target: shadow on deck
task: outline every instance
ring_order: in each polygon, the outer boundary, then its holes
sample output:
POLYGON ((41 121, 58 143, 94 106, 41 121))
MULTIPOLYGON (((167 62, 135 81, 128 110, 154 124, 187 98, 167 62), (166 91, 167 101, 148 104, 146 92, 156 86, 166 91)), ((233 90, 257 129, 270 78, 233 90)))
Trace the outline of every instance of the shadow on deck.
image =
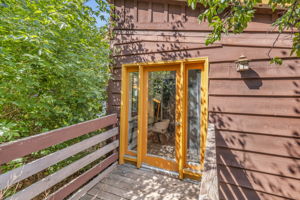
POLYGON ((165 200, 167 199, 174 200, 178 199, 183 200, 193 200, 198 199, 199 194, 200 186, 199 184, 180 180, 166 175, 159 174, 151 170, 145 169, 138 169, 133 166, 125 164, 126 165, 119 165, 110 173, 85 194, 80 200, 89 200, 93 199, 97 200, 102 199, 100 200, 130 199, 140 199, 165 200))

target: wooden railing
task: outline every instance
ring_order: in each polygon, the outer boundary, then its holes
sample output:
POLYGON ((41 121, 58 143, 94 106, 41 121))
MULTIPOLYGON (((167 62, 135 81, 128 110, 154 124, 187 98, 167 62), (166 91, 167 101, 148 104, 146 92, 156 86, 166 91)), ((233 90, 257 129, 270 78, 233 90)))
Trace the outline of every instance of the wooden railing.
POLYGON ((49 147, 98 130, 109 127, 114 127, 107 131, 94 136, 33 161, 23 166, 19 167, 0 175, 0 192, 11 186, 68 158, 76 154, 84 151, 100 143, 107 141, 106 145, 79 159, 48 176, 36 182, 7 198, 8 199, 21 199, 19 200, 31 199, 42 193, 94 161, 103 157, 112 152, 110 156, 104 158, 101 162, 94 166, 46 197, 48 199, 63 199, 72 193, 71 199, 78 199, 96 183, 108 173, 112 170, 116 163, 118 155, 115 149, 119 146, 119 141, 115 139, 118 134, 117 121, 117 116, 115 114, 88 121, 67 127, 51 131, 12 142, 0 145, 0 165, 9 162, 13 160, 44 149, 49 147), (80 188, 83 184, 84 186, 80 188))

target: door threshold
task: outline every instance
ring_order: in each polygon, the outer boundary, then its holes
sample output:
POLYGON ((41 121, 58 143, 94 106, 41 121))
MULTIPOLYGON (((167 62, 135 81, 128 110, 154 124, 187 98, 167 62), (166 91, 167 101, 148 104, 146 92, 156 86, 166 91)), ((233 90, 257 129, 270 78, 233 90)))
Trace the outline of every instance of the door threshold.
POLYGON ((190 173, 201 174, 202 172, 202 170, 197 170, 188 168, 184 168, 183 170, 188 173, 189 172, 190 173))
POLYGON ((151 166, 146 164, 142 164, 142 168, 154 171, 159 174, 171 176, 170 177, 178 178, 179 177, 179 173, 178 172, 170 171, 163 169, 151 166))
MULTIPOLYGON (((155 167, 145 164, 142 164, 142 168, 140 169, 145 170, 150 170, 155 172, 156 173, 172 177, 173 178, 179 179, 179 174, 178 172, 170 171, 155 167)), ((190 178, 183 178, 185 179, 181 179, 181 181, 187 182, 195 184, 200 184, 200 182, 201 181, 190 178)))

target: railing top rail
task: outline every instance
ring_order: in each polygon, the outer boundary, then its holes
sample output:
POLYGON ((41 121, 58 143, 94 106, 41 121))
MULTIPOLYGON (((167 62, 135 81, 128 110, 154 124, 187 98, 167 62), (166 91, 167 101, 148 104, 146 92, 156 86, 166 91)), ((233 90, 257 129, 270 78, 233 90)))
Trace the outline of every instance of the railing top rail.
POLYGON ((118 129, 117 127, 101 133, 72 145, 42 157, 31 162, 0 175, 0 190, 1 190, 9 186, 17 183, 51 166, 68 158, 89 148, 95 145, 108 140, 110 138, 114 137, 118 135, 118 129))
POLYGON ((107 116, 92 120, 91 120, 77 124, 62 128, 50 131, 22 139, 0 145, 0 164, 3 164, 15 159, 22 157, 29 154, 49 147, 69 140, 83 135, 117 123, 117 114, 113 114, 107 116))

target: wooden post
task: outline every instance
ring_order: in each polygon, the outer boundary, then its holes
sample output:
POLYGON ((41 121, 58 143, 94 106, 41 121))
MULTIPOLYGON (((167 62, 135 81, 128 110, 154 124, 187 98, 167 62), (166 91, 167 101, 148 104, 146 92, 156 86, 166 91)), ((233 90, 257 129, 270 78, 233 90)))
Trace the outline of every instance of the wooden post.
POLYGON ((208 77, 209 67, 208 58, 206 58, 205 61, 204 66, 204 70, 202 71, 201 82, 201 94, 202 92, 201 99, 201 169, 205 168, 204 167, 204 161, 206 142, 207 135, 208 119, 208 81, 209 81, 208 77))
POLYGON ((137 146, 137 168, 139 168, 141 167, 143 151, 142 145, 146 145, 142 142, 143 140, 143 135, 145 134, 143 131, 143 130, 146 126, 144 118, 145 118, 144 114, 145 104, 143 95, 140 95, 143 93, 141 92, 145 90, 145 83, 144 70, 142 66, 139 66, 139 91, 138 114, 138 119, 139 117, 138 124, 138 134, 137 139, 138 137, 137 146))
MULTIPOLYGON (((112 138, 112 142, 118 139, 117 136, 113 136, 112 138)), ((118 126, 118 123, 115 124, 114 123, 112 127, 115 128, 118 126)), ((117 153, 118 152, 116 148, 115 150, 114 148, 113 153, 117 153)), ((118 130, 119 134, 118 135, 120 134, 119 128, 118 130)), ((120 145, 120 140, 119 142, 119 147, 120 145)))
POLYGON ((176 119, 181 122, 180 130, 178 130, 180 135, 179 136, 179 150, 178 154, 179 172, 179 178, 182 179, 183 179, 183 174, 184 160, 184 156, 185 148, 184 150, 185 144, 184 146, 185 128, 185 107, 184 109, 185 103, 185 86, 184 82, 185 78, 185 65, 183 61, 180 66, 180 83, 179 88, 180 86, 179 95, 180 103, 179 107, 180 119, 176 119))
POLYGON ((127 107, 126 101, 128 100, 126 91, 127 76, 127 72, 126 67, 122 66, 122 74, 121 93, 121 104, 120 123, 120 139, 119 158, 119 164, 124 164, 125 147, 125 143, 124 145, 126 131, 127 107))

